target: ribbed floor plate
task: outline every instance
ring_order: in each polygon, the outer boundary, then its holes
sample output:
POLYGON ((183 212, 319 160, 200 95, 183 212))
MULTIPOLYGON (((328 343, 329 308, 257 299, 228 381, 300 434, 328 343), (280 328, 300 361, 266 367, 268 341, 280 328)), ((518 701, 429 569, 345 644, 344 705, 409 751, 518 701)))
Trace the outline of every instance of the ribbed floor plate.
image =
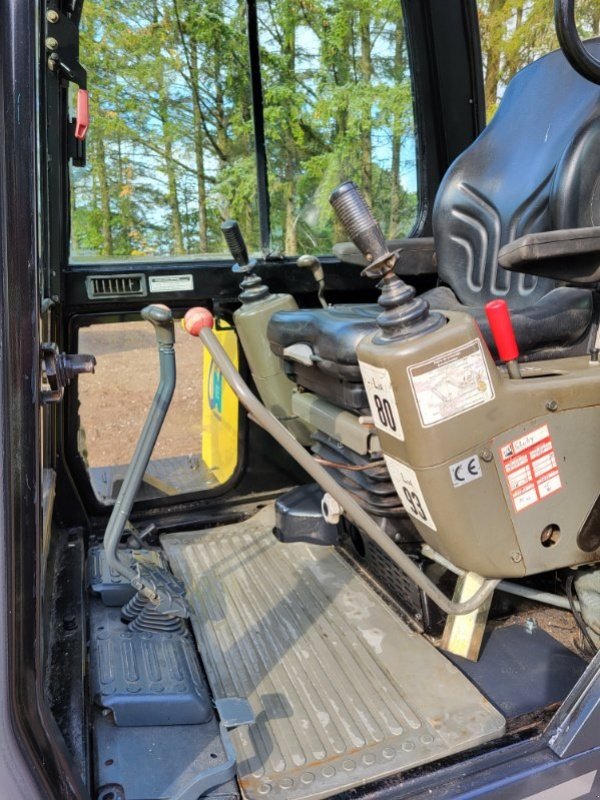
POLYGON ((233 734, 239 762, 239 778, 245 797, 314 800, 467 749, 503 734, 504 719, 466 678, 424 639, 411 631, 333 549, 302 544, 281 544, 273 537, 274 512, 270 506, 248 521, 207 531, 167 535, 161 539, 174 571, 184 579, 195 613, 193 623, 214 696, 247 696, 258 718, 254 727, 237 729, 233 734))

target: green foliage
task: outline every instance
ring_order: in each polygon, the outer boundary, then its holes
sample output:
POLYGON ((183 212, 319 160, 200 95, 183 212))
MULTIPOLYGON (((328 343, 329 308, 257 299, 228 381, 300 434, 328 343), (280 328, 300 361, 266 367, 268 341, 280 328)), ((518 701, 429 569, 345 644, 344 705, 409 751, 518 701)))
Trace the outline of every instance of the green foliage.
MULTIPOLYGON (((220 223, 229 216, 237 218, 253 250, 259 250, 257 190, 245 2, 239 0, 86 0, 81 41, 82 58, 88 70, 92 121, 88 142, 88 168, 72 172, 72 251, 73 257, 200 254, 224 252, 220 223)), ((416 218, 417 202, 415 139, 412 94, 400 1, 394 0, 301 0, 258 0, 265 124, 271 207, 271 250, 290 254, 306 251, 328 253, 333 242, 345 236, 331 215, 328 194, 342 180, 353 179, 362 187, 389 236, 408 234, 416 218)), ((506 83, 519 68, 555 45, 552 21, 552 0, 480 0, 480 20, 489 114, 493 113, 506 83)), ((579 0, 578 11, 584 36, 600 32, 600 7, 597 0, 579 0)))
MULTIPOLYGON (((479 0, 479 12, 486 91, 488 118, 494 113, 505 86, 519 69, 536 58, 558 47, 553 20, 553 0, 479 0)), ((577 0, 577 16, 580 35, 584 38, 600 35, 600 3, 596 0, 577 0)))
MULTIPOLYGON (((80 52, 89 74, 92 124, 88 140, 88 168, 73 171, 72 248, 73 257, 223 253, 220 223, 230 215, 239 220, 253 250, 260 247, 245 0, 86 0, 80 52)), ((336 229, 327 199, 332 188, 343 179, 357 179, 393 232, 407 232, 415 220, 416 198, 412 104, 400 4, 391 0, 374 0, 367 13, 360 0, 268 0, 259 4, 265 123, 271 205, 272 250, 293 253, 305 250, 328 252, 341 233, 336 229)))

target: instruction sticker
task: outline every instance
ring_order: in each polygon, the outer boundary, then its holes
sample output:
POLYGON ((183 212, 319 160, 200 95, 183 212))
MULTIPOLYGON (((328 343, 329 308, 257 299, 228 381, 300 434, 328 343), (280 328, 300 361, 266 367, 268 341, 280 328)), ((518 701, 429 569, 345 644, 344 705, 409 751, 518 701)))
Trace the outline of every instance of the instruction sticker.
POLYGON ((375 426, 379 429, 404 442, 404 434, 389 373, 386 369, 359 362, 360 369, 368 399, 375 426))
POLYGON ((516 512, 535 504, 562 488, 562 484, 552 441, 546 424, 501 447, 500 452, 503 468, 508 487, 516 512))
POLYGON ((185 275, 158 275, 149 277, 149 289, 151 293, 162 293, 186 291, 193 291, 193 274, 187 274, 185 275))
POLYGON ((494 399, 495 393, 480 340, 475 339, 465 344, 408 368, 409 378, 423 427, 429 427, 446 421, 494 399))
POLYGON ((418 521, 426 525, 436 532, 437 528, 429 511, 416 474, 413 470, 395 459, 385 455, 383 455, 395 489, 406 511, 418 521))

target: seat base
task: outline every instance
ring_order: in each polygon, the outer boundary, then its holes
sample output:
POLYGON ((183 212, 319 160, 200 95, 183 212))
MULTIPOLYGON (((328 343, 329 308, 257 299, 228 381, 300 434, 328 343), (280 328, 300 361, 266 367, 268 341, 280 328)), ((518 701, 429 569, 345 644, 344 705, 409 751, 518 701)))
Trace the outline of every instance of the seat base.
MULTIPOLYGON (((376 319, 381 310, 377 305, 343 305, 335 307, 276 312, 269 322, 268 336, 273 352, 284 359, 287 373, 298 385, 340 407, 358 414, 370 414, 355 350, 361 339, 376 329, 376 319), (303 348, 303 362, 294 359, 293 346, 299 344, 308 345, 312 364, 306 364, 306 348, 303 348)), ((511 313, 516 339, 524 361, 530 361, 581 355, 589 351, 589 339, 594 319, 594 296, 590 290, 560 287, 544 295, 537 303, 511 313)), ((425 292, 422 296, 434 310, 462 311, 474 317, 493 356, 497 359, 497 352, 484 308, 464 306, 449 287, 441 286, 425 292)))

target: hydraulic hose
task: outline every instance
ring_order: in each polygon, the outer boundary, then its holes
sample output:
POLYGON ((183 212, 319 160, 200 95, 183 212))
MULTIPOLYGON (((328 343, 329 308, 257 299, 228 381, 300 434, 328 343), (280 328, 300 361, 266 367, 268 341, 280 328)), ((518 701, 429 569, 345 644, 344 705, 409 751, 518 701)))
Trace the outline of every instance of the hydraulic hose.
POLYGON ((144 308, 141 313, 142 318, 154 325, 159 356, 160 377, 158 386, 148 413, 133 456, 127 470, 104 535, 104 546, 109 567, 131 582, 135 581, 138 577, 135 571, 119 557, 118 546, 166 415, 172 398, 176 382, 176 372, 174 346, 174 328, 171 310, 164 305, 154 304, 144 308))
POLYGON ((268 432, 324 490, 334 498, 348 518, 383 550, 394 563, 447 614, 460 615, 471 613, 484 603, 498 585, 499 580, 487 580, 473 596, 464 602, 456 603, 449 599, 380 528, 353 497, 334 479, 263 405, 251 391, 231 361, 212 330, 213 318, 209 311, 203 308, 194 308, 187 312, 185 319, 185 327, 190 334, 198 336, 221 371, 225 379, 253 420, 268 432))

